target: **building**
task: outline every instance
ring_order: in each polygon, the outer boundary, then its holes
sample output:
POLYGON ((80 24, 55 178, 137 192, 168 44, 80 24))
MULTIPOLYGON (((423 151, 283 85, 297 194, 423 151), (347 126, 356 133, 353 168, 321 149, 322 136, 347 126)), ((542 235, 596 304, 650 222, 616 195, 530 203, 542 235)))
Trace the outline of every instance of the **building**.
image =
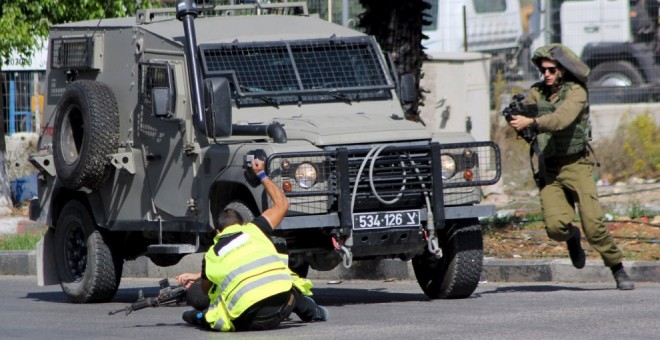
POLYGON ((41 128, 42 109, 44 106, 45 75, 46 71, 48 45, 46 41, 43 48, 36 51, 33 56, 26 65, 22 65, 18 56, 12 57, 3 64, 1 69, 5 87, 3 93, 5 97, 3 102, 4 106, 1 111, 4 116, 5 126, 5 130, 8 135, 12 135, 20 132, 36 132, 41 128))

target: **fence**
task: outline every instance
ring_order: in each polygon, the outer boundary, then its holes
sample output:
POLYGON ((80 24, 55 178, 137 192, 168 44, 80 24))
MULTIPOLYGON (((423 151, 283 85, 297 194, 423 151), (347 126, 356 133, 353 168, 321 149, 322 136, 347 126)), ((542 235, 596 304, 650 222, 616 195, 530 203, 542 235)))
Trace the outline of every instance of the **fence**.
POLYGON ((10 136, 16 133, 23 132, 37 132, 40 126, 43 108, 44 107, 43 84, 45 75, 45 71, 10 71, 4 72, 5 86, 3 93, 4 97, 4 107, 1 108, 5 123, 5 132, 10 136))

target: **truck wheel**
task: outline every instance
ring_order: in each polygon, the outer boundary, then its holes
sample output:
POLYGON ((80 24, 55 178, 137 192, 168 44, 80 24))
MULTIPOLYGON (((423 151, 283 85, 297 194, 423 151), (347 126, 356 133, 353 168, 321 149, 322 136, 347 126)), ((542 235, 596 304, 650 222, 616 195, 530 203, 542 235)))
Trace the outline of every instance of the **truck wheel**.
POLYGON ((443 258, 437 259, 426 250, 423 254, 415 256, 412 261, 413 267, 418 283, 426 295, 432 299, 443 299, 464 298, 468 297, 473 293, 477 286, 481 275, 483 263, 483 243, 481 227, 476 219, 463 221, 452 226, 447 226, 448 230, 439 231, 440 245, 443 251, 443 258))
POLYGON ((224 210, 231 209, 236 211, 246 224, 247 223, 251 222, 255 217, 255 216, 253 212, 246 204, 241 201, 232 201, 234 202, 230 202, 227 206, 225 206, 224 210))
POLYGON ((101 233, 96 228, 87 208, 81 202, 74 200, 67 203, 60 212, 55 231, 55 259, 59 278, 62 289, 72 303, 105 302, 111 300, 117 291, 121 279, 122 269, 122 261, 114 256, 108 243, 101 233))
POLYGON ((632 64, 626 61, 611 61, 599 64, 595 67, 593 69, 589 77, 591 86, 609 87, 623 87, 638 86, 644 83, 644 78, 638 69, 632 64))
POLYGON ((67 86, 57 106, 53 137, 54 163, 60 181, 69 189, 76 190, 82 187, 93 189, 98 189, 110 173, 111 167, 106 155, 116 152, 119 139, 119 128, 118 107, 114 94, 108 86, 100 82, 85 80, 78 80, 67 86))

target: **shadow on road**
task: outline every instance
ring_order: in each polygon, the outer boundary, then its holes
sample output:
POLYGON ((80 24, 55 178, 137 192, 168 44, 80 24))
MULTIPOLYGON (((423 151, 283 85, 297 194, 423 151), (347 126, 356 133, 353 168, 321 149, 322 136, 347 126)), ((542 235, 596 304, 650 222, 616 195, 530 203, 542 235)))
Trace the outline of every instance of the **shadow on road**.
MULTIPOLYGON (((119 288, 111 302, 120 303, 132 303, 137 301, 140 290, 142 290, 143 296, 148 297, 155 296, 159 294, 159 289, 156 285, 155 287, 137 288, 119 288)), ((60 303, 70 303, 65 294, 61 291, 57 291, 53 292, 32 292, 27 294, 24 298, 36 301, 40 301, 60 303)))
POLYGON ((385 288, 373 289, 333 288, 318 287, 313 289, 314 293, 313 299, 321 305, 334 306, 361 304, 369 304, 382 303, 401 302, 424 301, 430 301, 428 297, 422 293, 417 294, 407 293, 388 292, 385 288))
POLYGON ((536 292, 543 292, 566 291, 590 291, 607 290, 610 288, 588 288, 590 289, 567 286, 549 285, 524 285, 520 286, 514 286, 496 287, 495 289, 483 291, 484 292, 475 293, 476 296, 489 294, 504 293, 536 292))
POLYGON ((23 299, 27 299, 35 301, 41 301, 59 303, 70 303, 66 296, 63 292, 58 291, 56 292, 32 292, 27 294, 23 299))

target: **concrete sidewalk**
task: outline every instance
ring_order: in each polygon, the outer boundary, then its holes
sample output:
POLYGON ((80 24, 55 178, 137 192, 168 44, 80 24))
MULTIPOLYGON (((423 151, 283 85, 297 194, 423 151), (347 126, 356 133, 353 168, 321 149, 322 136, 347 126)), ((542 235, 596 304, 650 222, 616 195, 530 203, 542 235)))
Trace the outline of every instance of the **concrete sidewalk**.
MULTIPOLYGON (((481 281, 498 282, 614 282, 611 272, 600 260, 589 260, 584 268, 579 270, 573 267, 569 259, 540 260, 499 259, 485 258, 481 281)), ((411 261, 404 262, 399 260, 356 261, 350 269, 345 269, 341 265, 330 271, 321 272, 310 269, 308 277, 312 279, 333 280, 365 279, 372 280, 400 280, 415 279, 411 261)), ((146 256, 124 262, 123 277, 145 277, 156 278, 173 277, 182 272, 192 272, 199 271, 203 254, 191 254, 183 258, 177 265, 168 267, 157 267, 146 256)), ((0 251, 0 275, 36 275, 36 251, 0 251)), ((625 261, 624 265, 629 275, 636 281, 651 282, 660 282, 660 262, 625 261)), ((0 234, 23 233, 43 230, 44 226, 20 217, 0 217, 0 234)))

